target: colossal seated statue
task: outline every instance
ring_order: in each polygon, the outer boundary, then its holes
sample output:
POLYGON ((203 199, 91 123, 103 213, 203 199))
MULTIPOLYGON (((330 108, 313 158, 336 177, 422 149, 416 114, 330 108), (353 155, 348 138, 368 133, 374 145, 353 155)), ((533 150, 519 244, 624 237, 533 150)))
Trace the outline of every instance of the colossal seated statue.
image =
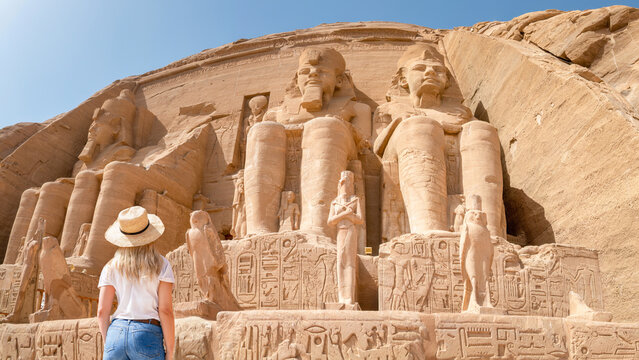
POLYGON ((299 171, 299 197, 301 201, 300 231, 328 236, 332 233, 327 224, 330 203, 337 195, 335 185, 351 160, 357 160, 358 148, 371 134, 371 111, 368 105, 355 101, 352 80, 346 71, 344 58, 336 50, 328 48, 306 48, 300 56, 298 70, 281 106, 269 110, 265 115, 263 121, 252 126, 248 134, 246 164, 244 174, 247 234, 258 234, 278 231, 278 213, 280 205, 280 195, 285 187, 286 178, 291 170, 287 158, 287 132, 301 131, 301 163, 299 171))
POLYGON ((474 119, 469 109, 461 104, 461 96, 456 98, 447 92, 453 80, 446 67, 443 57, 433 44, 417 44, 408 48, 398 60, 398 69, 387 96, 388 102, 379 106, 374 115, 374 123, 378 134, 374 143, 374 150, 384 161, 396 164, 400 191, 405 205, 409 227, 406 232, 423 233, 432 230, 449 230, 451 217, 448 196, 463 194, 478 194, 484 201, 484 209, 488 218, 488 227, 492 235, 505 237, 505 219, 502 195, 503 187, 499 140, 496 129, 488 123, 474 119))
POLYGON ((14 223, 4 262, 9 264, 15 261, 23 239, 32 239, 39 217, 44 218, 48 224, 46 235, 61 238, 60 247, 64 255, 70 264, 90 274, 99 274, 102 266, 113 254, 115 249, 104 240, 103 234, 118 211, 144 200, 145 192, 152 191, 163 195, 180 206, 191 207, 193 196, 198 190, 203 161, 207 124, 195 120, 196 125, 176 135, 168 133, 156 144, 148 144, 155 116, 145 108, 136 106, 132 91, 125 89, 116 97, 107 100, 94 112, 86 143, 73 170, 73 177, 46 183, 39 189, 29 189, 23 194, 19 211, 22 216, 14 223), (79 253, 74 254, 81 228, 86 233, 79 253))

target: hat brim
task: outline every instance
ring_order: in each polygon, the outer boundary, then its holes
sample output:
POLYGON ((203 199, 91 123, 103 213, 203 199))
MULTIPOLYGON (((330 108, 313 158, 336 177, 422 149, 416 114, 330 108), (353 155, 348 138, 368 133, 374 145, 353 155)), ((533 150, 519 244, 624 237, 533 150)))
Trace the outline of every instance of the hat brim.
POLYGON ((150 244, 156 240, 164 233, 165 227, 161 220, 158 216, 152 214, 148 214, 149 225, 148 228, 139 234, 133 235, 128 235, 121 232, 117 219, 108 229, 105 234, 105 237, 107 241, 119 247, 135 247, 150 244))

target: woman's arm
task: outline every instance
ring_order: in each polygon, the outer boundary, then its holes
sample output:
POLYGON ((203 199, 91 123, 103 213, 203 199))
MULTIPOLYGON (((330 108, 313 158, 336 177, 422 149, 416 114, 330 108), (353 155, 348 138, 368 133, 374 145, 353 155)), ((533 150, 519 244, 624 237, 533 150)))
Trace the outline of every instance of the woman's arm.
POLYGON ((174 318, 172 298, 172 290, 173 284, 169 282, 161 281, 158 288, 158 310, 162 328, 166 350, 166 360, 172 360, 175 346, 175 339, 174 318))
POLYGON ((115 296, 115 288, 110 285, 105 285, 100 288, 97 313, 98 324, 103 340, 104 344, 106 340, 106 336, 110 321, 110 316, 114 298, 115 296))

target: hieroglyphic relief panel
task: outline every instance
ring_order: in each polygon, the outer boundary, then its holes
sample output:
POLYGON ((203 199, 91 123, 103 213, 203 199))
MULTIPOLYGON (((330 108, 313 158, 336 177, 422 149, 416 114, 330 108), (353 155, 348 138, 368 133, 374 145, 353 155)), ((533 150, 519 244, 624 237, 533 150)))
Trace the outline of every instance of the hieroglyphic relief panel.
POLYGON ((369 313, 349 311, 328 311, 318 312, 286 311, 277 312, 246 311, 234 313, 226 312, 220 313, 217 323, 220 348, 218 353, 222 359, 248 360, 269 359, 419 359, 433 358, 435 349, 432 320, 414 313, 369 313))
MULTIPOLYGON (((503 309, 510 315, 532 315, 562 317, 569 315, 569 292, 574 291, 580 294, 593 309, 603 309, 600 274, 596 252, 586 249, 553 244, 518 251, 515 246, 495 237, 496 248, 490 285, 491 302, 495 307, 503 309)), ((380 251, 379 272, 379 298, 380 310, 405 310, 429 313, 444 312, 460 312, 463 288, 459 258, 459 237, 456 233, 434 232, 426 235, 411 234, 402 236, 382 246, 380 251)))
POLYGON ((4 264, 0 266, 0 315, 7 315, 13 311, 19 293, 20 281, 20 277, 22 270, 22 265, 14 265, 4 264))
POLYGON ((36 355, 37 359, 48 359, 52 360, 65 359, 79 359, 80 355, 76 346, 78 337, 77 327, 78 325, 78 320, 64 320, 62 321, 52 321, 44 322, 37 328, 36 335, 36 355))
POLYGON ((195 317, 176 320, 176 341, 175 345, 176 349, 175 355, 175 359, 194 360, 211 360, 215 359, 213 346, 215 335, 215 322, 208 321, 195 317))
MULTIPOLYGON (((87 311, 86 317, 92 317, 97 315, 97 307, 99 295, 99 291, 98 286, 99 276, 87 274, 82 272, 74 271, 72 267, 70 267, 71 283, 79 298, 86 307, 87 311)), ((42 298, 44 291, 44 281, 42 273, 39 272, 36 288, 37 300, 37 306, 40 306, 42 302, 42 298)))
POLYGON ((386 249, 390 249, 390 256, 384 256, 380 248, 379 277, 379 298, 380 310, 399 310, 416 311, 428 313, 445 312, 460 312, 463 288, 459 258, 459 245, 453 233, 443 233, 437 236, 428 236, 410 235, 394 239, 392 243, 387 243, 386 249))
POLYGON ((463 192, 461 181, 461 156, 459 146, 459 136, 456 134, 445 134, 445 138, 446 148, 445 152, 446 160, 446 174, 447 194, 451 195, 462 194, 463 192))
POLYGON ((534 317, 492 316, 473 314, 435 314, 435 329, 437 344, 437 359, 445 360, 462 359, 528 359, 547 360, 568 359, 567 339, 564 330, 562 319, 534 317))
POLYGON ((301 171, 302 149, 302 128, 293 126, 291 126, 286 129, 287 144, 286 145, 286 172, 284 190, 292 191, 296 194, 296 198, 300 199, 300 181, 301 171))
POLYGON ((639 327, 637 324, 605 323, 566 319, 565 320, 569 344, 570 356, 570 360, 592 360, 601 359, 610 360, 633 359, 639 358, 639 327))
POLYGON ((405 206, 399 186, 398 162, 394 161, 382 161, 382 189, 381 193, 382 201, 382 242, 385 243, 396 237, 409 232, 408 221, 406 213, 405 206))
POLYGON ((204 295, 198 285, 194 270, 193 262, 192 258, 188 252, 186 244, 184 244, 166 255, 167 259, 172 266, 175 280, 173 288, 173 299, 174 303, 190 302, 204 299, 204 295))
POLYGON ((38 326, 37 324, 3 324, 0 333, 0 359, 4 360, 31 359, 36 359, 36 330, 38 326))
MULTIPOLYGON (((87 319, 47 321, 35 324, 0 324, 0 360, 22 360, 45 359, 68 360, 101 360, 103 356, 103 340, 96 318, 87 319)), ((176 359, 197 360, 208 360, 214 358, 213 344, 215 337, 215 322, 196 318, 188 318, 184 319, 177 319, 175 323, 176 333, 176 359)))
MULTIPOLYGON (((270 309, 274 310, 285 309, 322 309, 325 303, 337 302, 336 255, 334 245, 328 243, 328 239, 322 238, 325 245, 307 243, 309 236, 297 231, 253 237, 241 240, 223 241, 227 266, 233 294, 243 309, 270 309)), ((172 265, 176 281, 174 288, 175 303, 199 300, 203 298, 194 275, 192 261, 184 245, 167 255, 167 258, 172 265)))
POLYGON ((233 293, 243 309, 270 309, 274 310, 295 309, 321 309, 325 303, 337 301, 336 288, 336 251, 331 245, 316 245, 307 243, 307 236, 297 232, 265 235, 224 244, 233 293))

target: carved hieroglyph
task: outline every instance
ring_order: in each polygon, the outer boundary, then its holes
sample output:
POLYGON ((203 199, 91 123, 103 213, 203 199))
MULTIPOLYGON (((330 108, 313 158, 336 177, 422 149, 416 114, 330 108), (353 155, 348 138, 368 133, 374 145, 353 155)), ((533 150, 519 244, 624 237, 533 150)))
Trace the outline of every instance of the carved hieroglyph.
MULTIPOLYGON (((338 303, 337 289, 336 258, 335 247, 330 245, 330 239, 322 238, 313 237, 297 232, 283 233, 251 237, 238 241, 224 241, 226 264, 233 294, 242 309, 322 309, 325 303, 338 303)), ((176 303, 200 300, 203 296, 199 286, 195 280, 193 263, 185 248, 181 247, 167 255, 175 273, 174 298, 176 303)))
MULTIPOLYGON (((598 266, 597 253, 589 250, 558 245, 546 245, 518 251, 515 246, 500 239, 496 247, 489 286, 491 304, 511 315, 532 315, 564 317, 569 315, 569 294, 571 290, 581 294, 587 304, 594 309, 603 310, 603 299, 601 295, 601 277, 598 266)), ((432 313, 461 311, 464 288, 460 262, 459 235, 447 232, 432 232, 425 235, 405 235, 382 247, 378 268, 379 274, 379 310, 405 310, 432 313)))
POLYGON ((436 341, 438 345, 435 359, 449 360, 458 359, 486 359, 490 358, 509 359, 529 359, 552 360, 569 358, 567 337, 562 319, 542 317, 535 317, 491 316, 465 313, 460 315, 454 314, 438 314, 434 316, 435 322, 436 341))
POLYGON ((428 341, 434 339, 432 322, 415 313, 394 313, 388 312, 368 313, 349 311, 283 311, 277 312, 246 311, 234 313, 220 313, 217 326, 220 347, 219 354, 222 359, 247 360, 270 359, 425 359, 434 352, 435 343, 428 341))

